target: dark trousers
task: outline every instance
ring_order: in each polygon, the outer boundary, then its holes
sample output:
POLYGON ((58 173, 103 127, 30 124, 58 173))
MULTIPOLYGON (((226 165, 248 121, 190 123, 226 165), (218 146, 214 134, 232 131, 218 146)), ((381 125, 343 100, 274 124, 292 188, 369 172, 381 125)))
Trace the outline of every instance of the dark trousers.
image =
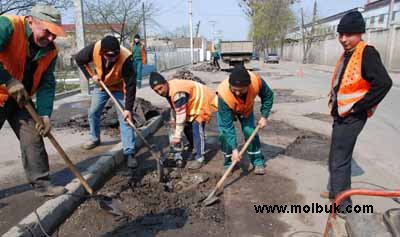
MULTIPOLYGON (((345 118, 335 118, 334 120, 331 140, 331 144, 329 158, 329 170, 330 174, 328 187, 330 194, 330 198, 334 198, 338 194, 351 188, 351 164, 353 152, 357 138, 364 126, 367 119, 367 112, 363 112, 358 114, 349 116, 345 118)), ((343 202, 341 206, 344 207, 352 204, 351 199, 349 198, 343 202)))
POLYGON ((191 121, 193 122, 186 122, 184 129, 184 133, 189 143, 190 147, 195 149, 196 153, 196 154, 195 158, 200 161, 204 161, 205 147, 205 122, 201 123, 200 123, 196 121, 191 121))
POLYGON ((213 58, 213 66, 218 67, 216 68, 220 69, 220 66, 218 60, 220 59, 216 58, 213 58))
MULTIPOLYGON (((49 183, 49 169, 48 156, 44 144, 43 139, 37 132, 35 128, 35 123, 26 110, 20 109, 14 100, 10 99, 6 102, 5 107, 0 107, 0 130, 6 120, 7 120, 20 142, 21 156, 23 165, 28 181, 32 184, 36 184, 40 185, 49 183)), ((2 142, 7 142, 2 139, 1 138, 2 142)))

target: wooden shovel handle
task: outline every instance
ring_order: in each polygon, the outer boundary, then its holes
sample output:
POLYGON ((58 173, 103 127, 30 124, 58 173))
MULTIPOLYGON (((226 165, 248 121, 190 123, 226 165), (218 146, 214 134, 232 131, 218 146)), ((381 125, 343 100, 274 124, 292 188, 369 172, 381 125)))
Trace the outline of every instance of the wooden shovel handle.
MULTIPOLYGON (((93 194, 93 190, 70 159, 63 149, 52 134, 50 131, 47 136, 48 138, 67 165, 68 167, 72 172, 79 180, 87 192, 91 195, 93 194)), ((36 123, 41 124, 43 124, 42 120, 33 107, 30 103, 24 104, 26 109, 36 123)))
MULTIPOLYGON (((159 159, 156 157, 158 157, 156 153, 154 152, 153 148, 148 142, 141 134, 140 132, 134 124, 132 120, 130 119, 127 120, 127 121, 129 125, 133 128, 136 134, 143 142, 149 150, 153 157, 159 159)), ((123 109, 118 100, 113 96, 111 92, 102 80, 101 82, 101 79, 99 83, 113 101, 114 103, 117 107, 120 112, 123 113, 124 110, 123 109)))
MULTIPOLYGON (((257 134, 260 128, 260 127, 258 124, 257 126, 242 148, 239 153, 239 156, 242 156, 247 149, 249 145, 254 138, 257 134)), ((234 167, 236 165, 237 161, 233 161, 231 165, 229 167, 225 172, 221 179, 218 182, 215 188, 215 190, 218 190, 222 185, 227 177, 230 173, 234 167)))

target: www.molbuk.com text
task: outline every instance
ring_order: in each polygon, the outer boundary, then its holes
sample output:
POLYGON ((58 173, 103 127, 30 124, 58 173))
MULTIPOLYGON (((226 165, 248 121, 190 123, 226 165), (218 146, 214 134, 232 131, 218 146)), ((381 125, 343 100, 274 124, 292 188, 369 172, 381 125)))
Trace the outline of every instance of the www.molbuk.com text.
POLYGON ((295 214, 306 213, 340 213, 345 211, 348 213, 373 213, 373 205, 361 205, 348 206, 343 209, 340 205, 333 204, 326 204, 322 205, 318 203, 313 203, 310 205, 265 205, 267 204, 261 205, 254 205, 255 212, 261 214, 266 213, 264 214, 271 213, 291 213, 295 214))

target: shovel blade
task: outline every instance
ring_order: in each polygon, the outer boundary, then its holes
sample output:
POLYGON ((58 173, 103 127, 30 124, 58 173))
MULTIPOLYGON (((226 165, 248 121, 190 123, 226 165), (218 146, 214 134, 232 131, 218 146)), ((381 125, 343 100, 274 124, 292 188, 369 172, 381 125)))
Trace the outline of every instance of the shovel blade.
POLYGON ((204 206, 209 206, 219 201, 218 197, 215 196, 216 192, 216 190, 213 190, 203 202, 202 202, 204 206))
POLYGON ((123 216, 124 214, 122 210, 121 209, 121 203, 120 201, 110 197, 104 196, 100 196, 96 198, 98 203, 99 207, 104 210, 115 216, 123 216))
POLYGON ((213 205, 213 204, 218 202, 219 200, 219 198, 214 196, 210 197, 207 197, 203 202, 204 207, 205 206, 209 206, 213 205))

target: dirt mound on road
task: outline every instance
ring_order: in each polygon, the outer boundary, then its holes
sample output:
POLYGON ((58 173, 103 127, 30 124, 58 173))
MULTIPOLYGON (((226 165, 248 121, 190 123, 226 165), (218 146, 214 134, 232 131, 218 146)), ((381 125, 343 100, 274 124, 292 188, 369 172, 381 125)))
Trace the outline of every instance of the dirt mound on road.
POLYGON ((215 72, 219 71, 218 67, 213 66, 211 63, 204 63, 193 67, 192 70, 195 71, 214 72, 215 72))
MULTIPOLYGON (((90 100, 84 100, 70 103, 62 104, 54 113, 52 117, 53 123, 53 127, 57 129, 63 129, 67 128, 72 129, 76 132, 81 132, 89 129, 88 112, 90 105, 90 100)), ((141 98, 136 98, 133 109, 134 115, 133 115, 135 126, 140 127, 146 125, 150 119, 161 114, 161 109, 153 105, 148 101, 141 98)), ((101 127, 109 130, 110 135, 119 135, 119 123, 116 109, 112 101, 109 100, 103 110, 101 117, 101 127)))
POLYGON ((190 80, 198 82, 204 85, 206 85, 206 83, 200 78, 196 76, 189 70, 187 70, 183 69, 176 72, 171 78, 171 79, 175 79, 190 80))
POLYGON ((164 185, 159 183, 155 172, 151 172, 140 179, 140 177, 135 177, 129 184, 127 177, 119 176, 114 176, 102 189, 101 193, 119 197, 123 212, 127 215, 115 217, 103 210, 99 210, 95 201, 90 200, 82 205, 61 227, 59 232, 60 236, 70 236, 78 229, 82 230, 81 235, 86 236, 153 236, 161 231, 174 230, 181 229, 184 225, 186 231, 190 230, 195 236, 201 236, 210 231, 214 233, 220 233, 224 228, 224 207, 222 202, 217 203, 209 207, 205 207, 201 205, 201 201, 208 193, 216 183, 218 179, 216 175, 205 173, 191 173, 183 172, 181 176, 175 171, 170 174, 170 182, 164 185))

